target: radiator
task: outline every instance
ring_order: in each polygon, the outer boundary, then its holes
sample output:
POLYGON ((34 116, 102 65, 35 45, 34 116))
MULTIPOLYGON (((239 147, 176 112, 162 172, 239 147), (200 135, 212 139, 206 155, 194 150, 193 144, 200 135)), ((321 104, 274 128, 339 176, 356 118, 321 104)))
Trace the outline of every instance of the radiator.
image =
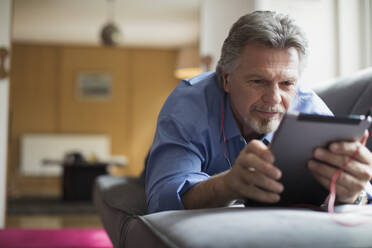
POLYGON ((26 134, 21 137, 20 158, 20 170, 22 175, 29 176, 60 176, 62 171, 61 164, 65 155, 72 152, 80 152, 86 159, 94 155, 99 161, 108 161, 111 154, 111 146, 110 137, 106 135, 98 135, 94 134, 90 135, 64 134, 26 134), (53 163, 44 163, 47 161, 56 161, 53 163))

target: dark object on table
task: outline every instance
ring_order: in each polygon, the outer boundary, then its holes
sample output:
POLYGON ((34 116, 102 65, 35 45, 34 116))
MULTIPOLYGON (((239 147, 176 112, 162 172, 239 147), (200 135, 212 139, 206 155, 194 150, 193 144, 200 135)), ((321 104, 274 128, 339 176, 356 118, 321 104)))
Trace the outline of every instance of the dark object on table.
POLYGON ((67 153, 64 158, 63 163, 64 165, 82 163, 86 163, 86 161, 83 155, 79 152, 70 152, 72 153, 67 153))
POLYGON ((62 182, 63 194, 63 201, 92 201, 92 190, 95 178, 100 175, 108 174, 106 169, 108 165, 107 163, 96 163, 79 162, 75 163, 63 164, 63 178, 62 182))

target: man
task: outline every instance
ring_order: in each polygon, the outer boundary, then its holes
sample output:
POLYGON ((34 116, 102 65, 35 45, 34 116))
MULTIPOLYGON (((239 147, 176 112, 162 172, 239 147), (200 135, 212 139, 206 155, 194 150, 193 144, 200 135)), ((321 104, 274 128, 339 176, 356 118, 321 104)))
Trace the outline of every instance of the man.
MULTIPOLYGON (((167 99, 159 115, 155 137, 147 164, 146 190, 149 213, 173 209, 188 209, 227 206, 240 199, 248 199, 264 203, 277 203, 284 188, 280 182, 281 171, 274 166, 275 158, 267 147, 286 110, 300 110, 301 112, 331 115, 332 113, 315 93, 299 85, 298 81, 306 59, 307 42, 301 30, 286 16, 266 11, 257 11, 240 18, 232 27, 223 45, 216 72, 205 73, 191 79, 182 81, 167 99)), ((339 142, 331 145, 329 150, 317 149, 314 153, 315 160, 309 161, 308 168, 319 183, 329 190, 332 175, 359 146, 360 153, 353 162, 349 163, 337 181, 337 201, 341 203, 354 203, 364 191, 372 175, 372 153, 358 142, 339 142)))

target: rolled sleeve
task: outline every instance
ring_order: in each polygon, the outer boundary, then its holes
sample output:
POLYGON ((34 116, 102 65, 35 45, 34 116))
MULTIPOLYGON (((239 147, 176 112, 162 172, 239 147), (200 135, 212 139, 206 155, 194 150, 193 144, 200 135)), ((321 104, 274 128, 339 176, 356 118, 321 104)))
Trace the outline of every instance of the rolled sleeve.
POLYGON ((148 159, 146 175, 146 191, 148 211, 150 213, 168 210, 175 210, 184 209, 181 198, 184 193, 196 184, 209 178, 208 174, 202 172, 202 165, 204 161, 200 151, 191 140, 180 124, 171 119, 163 119, 158 125, 158 127, 153 145, 148 159))
POLYGON ((179 154, 175 157, 167 153, 163 154, 154 154, 152 159, 150 156, 146 187, 148 211, 150 213, 168 210, 179 210, 184 208, 181 198, 184 193, 196 184, 209 178, 209 175, 203 172, 200 172, 201 165, 200 160, 191 154, 187 154, 186 151, 182 152, 182 156, 180 151, 174 152, 181 149, 178 147, 168 148, 169 152, 179 154), (180 158, 181 156, 185 158, 180 158))
POLYGON ((149 204, 149 212, 155 212, 167 210, 178 210, 185 209, 181 199, 182 195, 195 185, 209 178, 209 175, 202 173, 195 173, 187 175, 187 178, 177 178, 169 182, 164 185, 164 189, 159 193, 159 200, 158 204, 153 205, 159 207, 156 209, 152 209, 153 204, 149 204))

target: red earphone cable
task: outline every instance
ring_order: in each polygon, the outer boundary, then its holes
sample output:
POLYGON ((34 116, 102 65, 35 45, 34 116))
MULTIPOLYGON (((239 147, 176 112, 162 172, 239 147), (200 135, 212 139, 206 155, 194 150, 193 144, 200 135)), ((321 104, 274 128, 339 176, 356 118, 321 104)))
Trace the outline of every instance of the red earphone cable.
MULTIPOLYGON (((337 180, 340 176, 344 169, 350 162, 351 161, 356 159, 356 158, 359 154, 360 150, 360 146, 358 146, 356 150, 348 160, 336 171, 332 177, 329 190, 330 192, 328 202, 328 213, 329 213, 334 217, 335 211, 334 213, 334 209, 336 198, 336 186, 337 180)), ((335 219, 335 221, 339 224, 346 226, 354 226, 362 224, 371 223, 372 221, 372 220, 355 223, 349 223, 335 219)), ((363 136, 362 140, 359 142, 363 145, 365 145, 367 141, 372 134, 372 127, 369 131, 369 135, 367 137, 363 136)), ((300 110, 301 104, 299 95, 296 90, 296 95, 298 100, 297 107, 298 112, 300 112, 300 110)))
POLYGON ((223 140, 222 148, 224 156, 229 165, 230 168, 232 168, 232 166, 229 159, 228 158, 226 152, 226 147, 225 149, 226 143, 226 138, 224 130, 224 120, 223 109, 224 103, 223 105, 224 101, 225 97, 224 98, 224 93, 222 93, 223 95, 221 103, 221 126, 222 130, 223 140))
MULTIPOLYGON (((329 190, 330 192, 328 202, 328 213, 329 213, 334 217, 335 211, 334 213, 334 209, 336 198, 336 186, 337 180, 346 167, 350 161, 355 160, 356 158, 359 154, 360 150, 360 146, 358 146, 356 150, 342 166, 336 171, 332 177, 329 190)), ((231 164, 227 156, 225 147, 226 143, 226 139, 224 129, 224 125, 223 106, 224 96, 222 97, 221 108, 221 124, 223 139, 223 143, 222 147, 224 156, 228 163, 231 169, 231 164)), ((372 220, 355 223, 350 223, 334 219, 338 224, 346 226, 354 226, 363 224, 370 223, 372 222, 372 220)), ((372 134, 372 127, 369 131, 369 133, 368 137, 363 137, 361 141, 360 141, 362 145, 365 145, 367 141, 372 134)), ((299 95, 296 90, 295 96, 296 94, 297 98, 297 111, 300 112, 301 102, 299 95)))
MULTIPOLYGON (((337 180, 341 174, 344 170, 344 169, 350 161, 355 160, 356 158, 359 154, 360 150, 360 146, 358 146, 356 150, 348 160, 336 171, 332 177, 330 187, 330 191, 328 205, 328 213, 330 213, 333 217, 336 222, 337 223, 344 226, 355 226, 370 223, 372 223, 371 219, 363 221, 351 223, 352 222, 347 222, 336 219, 335 218, 335 213, 334 209, 336 197, 336 186, 337 180)), ((364 136, 360 142, 364 146, 371 135, 372 127, 369 131, 369 135, 368 136, 364 136)))

